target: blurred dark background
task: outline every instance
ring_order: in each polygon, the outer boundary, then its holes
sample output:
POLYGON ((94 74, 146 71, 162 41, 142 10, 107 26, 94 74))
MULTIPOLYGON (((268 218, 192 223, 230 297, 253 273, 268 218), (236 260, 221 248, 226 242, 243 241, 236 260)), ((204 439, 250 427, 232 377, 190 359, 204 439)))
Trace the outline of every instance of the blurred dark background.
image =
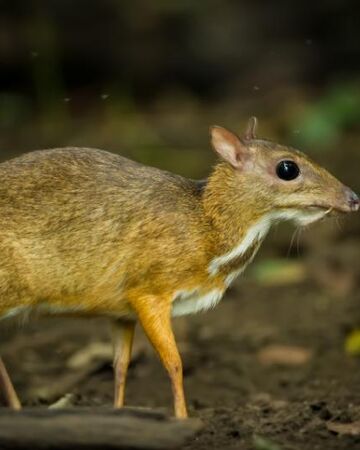
MULTIPOLYGON (((240 131, 249 115, 257 115, 260 121, 260 134, 302 147, 312 153, 321 152, 320 159, 329 159, 334 166, 343 161, 348 145, 352 150, 359 145, 360 96, 358 2, 331 0, 314 2, 210 1, 152 1, 78 0, 18 1, 0 1, 0 58, 1 62, 0 103, 0 142, 1 158, 38 148, 72 145, 103 147, 126 154, 134 158, 192 176, 204 176, 213 157, 208 150, 208 126, 214 122, 240 131)), ((348 183, 357 181, 356 176, 350 173, 348 183)))
MULTIPOLYGON (((251 115, 259 118, 259 135, 301 148, 356 191, 360 193, 360 50, 359 3, 353 0, 279 1, 97 0, 0 1, 0 160, 36 149, 69 145, 104 148, 193 178, 206 176, 215 159, 208 142, 208 125, 217 124, 241 132, 251 115)), ((291 239, 292 229, 285 225, 270 235, 254 262, 213 312, 175 320, 176 334, 184 360, 185 378, 191 415, 200 415, 207 427, 203 434, 185 449, 252 448, 252 433, 270 437, 290 448, 322 448, 344 450, 358 446, 360 436, 343 442, 334 434, 326 434, 323 420, 360 421, 359 371, 360 367, 360 270, 359 266, 360 214, 353 214, 340 221, 327 220, 291 239), (288 345, 282 364, 261 362, 258 353, 280 343, 288 345), (308 361, 292 367, 292 345, 298 345, 308 361)), ((111 347, 103 322, 57 320, 57 325, 52 321, 34 322, 2 342, 1 352, 15 377, 14 381, 26 405, 50 404, 67 392, 75 393, 76 405, 111 405, 112 397, 111 347), (95 373, 92 364, 78 373, 71 364, 71 357, 99 342, 108 347, 95 373), (76 380, 69 384, 68 373, 76 380)), ((141 335, 129 374, 128 405, 170 406, 168 379, 141 335)))

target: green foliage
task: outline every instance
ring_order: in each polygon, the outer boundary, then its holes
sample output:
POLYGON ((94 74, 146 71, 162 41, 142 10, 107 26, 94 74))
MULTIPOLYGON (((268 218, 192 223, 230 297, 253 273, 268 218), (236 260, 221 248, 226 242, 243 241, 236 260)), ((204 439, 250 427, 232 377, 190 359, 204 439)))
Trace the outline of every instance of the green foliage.
POLYGON ((359 356, 360 354, 360 329, 355 329, 349 334, 347 336, 345 340, 345 352, 350 355, 353 356, 359 356))
POLYGON ((281 450, 281 448, 276 444, 268 439, 261 436, 255 435, 253 439, 254 449, 257 450, 281 450))
POLYGON ((252 277, 260 284, 270 286, 283 285, 302 282, 306 276, 306 272, 304 264, 298 261, 292 261, 288 259, 282 259, 279 258, 275 259, 268 259, 260 261, 251 268, 252 277))
POLYGON ((314 145, 318 147, 325 147, 338 141, 344 128, 356 124, 360 118, 360 92, 358 84, 356 82, 347 84, 338 84, 328 89, 323 96, 315 103, 308 106, 300 119, 297 120, 297 127, 300 131, 296 139, 298 145, 308 147, 314 145))

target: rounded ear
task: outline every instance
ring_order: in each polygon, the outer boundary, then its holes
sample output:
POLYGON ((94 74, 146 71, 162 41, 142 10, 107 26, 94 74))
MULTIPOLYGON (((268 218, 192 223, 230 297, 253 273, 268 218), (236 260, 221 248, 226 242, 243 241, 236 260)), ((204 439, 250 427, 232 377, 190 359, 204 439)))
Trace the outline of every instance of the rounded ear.
POLYGON ((215 151, 222 159, 231 164, 234 168, 239 169, 244 165, 247 155, 248 157, 249 152, 248 148, 236 134, 222 127, 216 126, 212 126, 210 129, 211 142, 212 146, 215 151))
POLYGON ((256 139, 256 134, 257 124, 258 122, 256 117, 254 116, 249 119, 244 137, 244 138, 246 141, 250 141, 254 139, 256 139))

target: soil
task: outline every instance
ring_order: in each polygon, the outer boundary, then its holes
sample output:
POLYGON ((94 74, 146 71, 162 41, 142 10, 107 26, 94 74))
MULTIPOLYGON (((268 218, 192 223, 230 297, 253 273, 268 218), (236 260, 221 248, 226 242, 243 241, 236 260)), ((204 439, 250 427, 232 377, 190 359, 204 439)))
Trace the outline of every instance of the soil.
MULTIPOLYGON (((219 449, 296 450, 345 450, 360 449, 360 429, 352 435, 329 430, 329 423, 348 423, 360 420, 360 359, 345 352, 344 343, 349 332, 360 325, 358 249, 360 240, 358 227, 349 223, 348 228, 342 231, 326 226, 308 234, 298 253, 290 254, 288 260, 304 267, 305 275, 296 281, 283 275, 282 279, 261 280, 250 270, 232 287, 218 307, 210 312, 175 320, 175 329, 184 363, 185 385, 190 415, 202 418, 204 430, 181 450, 219 449), (261 358, 259 352, 268 349, 269 345, 286 345, 282 361, 261 358), (294 346, 307 357, 294 362, 291 354, 294 346)), ((31 320, 22 327, 2 328, 1 352, 13 376, 13 380, 25 404, 44 408, 69 392, 73 393, 74 405, 111 406, 113 386, 111 362, 106 347, 100 358, 82 362, 77 369, 69 363, 71 357, 92 343, 110 343, 108 322, 103 319, 85 320, 55 318, 31 320)), ((126 399, 128 405, 171 410, 171 390, 165 372, 139 329, 129 372, 126 399)), ((272 234, 267 245, 253 264, 255 268, 271 258, 286 257, 289 230, 283 228, 279 234, 272 234)))

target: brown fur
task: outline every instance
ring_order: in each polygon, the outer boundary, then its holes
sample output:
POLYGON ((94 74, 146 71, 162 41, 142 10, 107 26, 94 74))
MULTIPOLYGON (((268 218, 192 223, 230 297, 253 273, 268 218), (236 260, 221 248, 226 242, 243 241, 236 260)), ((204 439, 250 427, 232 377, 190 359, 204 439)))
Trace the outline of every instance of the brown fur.
MULTIPOLYGON (((133 329, 128 320, 138 318, 160 356, 172 379, 177 417, 185 417, 186 409, 182 388, 181 363, 171 328, 171 304, 177 291, 226 289, 225 276, 240 268, 253 256, 262 241, 255 241, 246 253, 224 265, 214 276, 209 276, 208 266, 213 259, 230 251, 240 242, 249 228, 264 215, 277 209, 305 207, 317 203, 324 207, 336 208, 345 201, 342 184, 302 154, 267 141, 253 139, 244 143, 229 132, 221 132, 220 138, 230 139, 239 149, 231 164, 241 162, 241 168, 232 166, 228 161, 217 164, 206 181, 199 182, 143 165, 104 151, 84 148, 71 148, 37 151, 0 164, 0 316, 10 313, 16 308, 27 307, 48 312, 84 315, 102 315, 127 320, 118 336, 126 336, 121 346, 126 356, 116 355, 116 369, 119 373, 115 401, 118 407, 122 405, 126 372, 130 353, 133 329), (290 157, 303 165, 303 178, 299 182, 289 183, 276 181, 272 172, 275 161, 290 157)), ((249 127, 246 137, 255 137, 255 121, 249 127)))
POLYGON ((201 202, 202 193, 200 184, 154 168, 149 168, 110 153, 91 149, 59 149, 31 153, 0 165, 0 204, 1 312, 5 313, 10 308, 26 305, 39 306, 43 304, 80 309, 78 312, 121 316, 130 312, 129 293, 141 289, 144 294, 157 294, 182 288, 186 282, 191 286, 193 277, 200 274, 210 256, 209 243, 202 232, 210 226, 203 213, 201 202), (194 249, 197 250, 198 261, 194 260, 194 249))

